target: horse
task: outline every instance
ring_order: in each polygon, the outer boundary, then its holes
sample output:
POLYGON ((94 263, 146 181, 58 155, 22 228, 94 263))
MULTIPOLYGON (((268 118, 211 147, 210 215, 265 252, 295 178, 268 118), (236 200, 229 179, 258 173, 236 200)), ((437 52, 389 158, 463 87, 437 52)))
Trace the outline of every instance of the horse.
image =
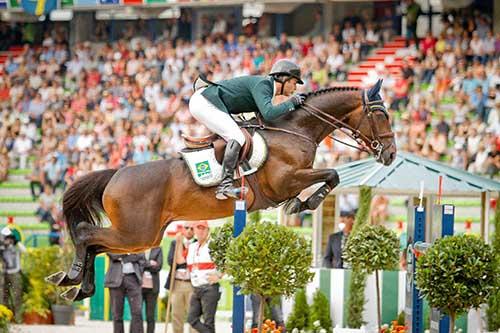
MULTIPOLYGON (((94 295, 94 260, 96 255, 103 252, 120 253, 137 253, 160 245, 165 229, 174 220, 207 220, 231 216, 234 211, 234 199, 220 201, 215 198, 215 187, 200 187, 195 183, 185 162, 179 158, 171 158, 122 168, 117 170, 111 169, 92 172, 76 180, 63 195, 63 212, 75 250, 73 262, 68 272, 58 272, 46 277, 47 281, 60 286, 74 286, 60 295, 69 300, 80 300, 94 295), (112 226, 102 227, 103 213, 109 218, 112 226)), ((389 115, 379 94, 381 84, 381 80, 368 90, 354 87, 332 87, 308 93, 303 106, 271 122, 253 121, 248 126, 253 127, 262 135, 268 146, 268 158, 261 168, 256 172, 245 197, 250 212, 284 203, 288 214, 317 208, 326 196, 340 181, 335 169, 314 169, 313 164, 318 144, 336 129, 345 131, 360 144, 361 149, 372 153, 377 161, 385 165, 390 165, 396 157, 396 146, 389 115), (303 189, 324 182, 307 200, 302 201, 297 197, 303 189)))

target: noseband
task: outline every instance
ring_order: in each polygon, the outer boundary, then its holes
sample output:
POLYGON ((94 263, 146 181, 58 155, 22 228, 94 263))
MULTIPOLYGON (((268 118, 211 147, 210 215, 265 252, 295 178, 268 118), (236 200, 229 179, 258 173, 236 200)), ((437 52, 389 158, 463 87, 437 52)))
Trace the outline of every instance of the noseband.
POLYGON ((394 137, 394 132, 380 133, 374 118, 374 112, 382 112, 388 119, 389 116, 381 100, 370 101, 367 94, 366 90, 362 90, 363 116, 355 128, 346 123, 345 121, 353 111, 349 112, 340 119, 338 119, 314 106, 306 103, 301 107, 307 112, 318 119, 336 129, 338 129, 358 143, 357 146, 348 143, 329 135, 332 139, 343 144, 362 151, 374 154, 377 159, 381 158, 381 154, 390 146, 385 147, 381 139, 394 137), (372 136, 370 138, 362 133, 359 129, 365 119, 368 119, 372 136), (365 142, 368 143, 368 148, 365 147, 365 142), (343 130, 347 128, 350 132, 343 130))

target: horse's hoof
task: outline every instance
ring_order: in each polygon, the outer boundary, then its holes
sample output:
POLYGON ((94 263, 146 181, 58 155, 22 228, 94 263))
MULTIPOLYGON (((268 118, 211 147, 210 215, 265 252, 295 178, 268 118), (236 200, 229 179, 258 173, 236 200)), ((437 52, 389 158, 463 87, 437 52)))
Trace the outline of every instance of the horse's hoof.
POLYGON ((299 198, 294 198, 289 200, 288 201, 284 207, 286 214, 296 214, 300 212, 301 211, 302 203, 299 198))
POLYGON ((62 293, 60 296, 64 299, 70 302, 73 302, 77 297, 80 292, 80 288, 75 286, 74 286, 62 293))
POLYGON ((59 271, 59 272, 52 274, 46 277, 45 276, 45 281, 49 283, 53 284, 57 286, 63 281, 66 276, 66 272, 62 271, 59 271))
POLYGON ((229 198, 238 199, 239 199, 243 196, 244 196, 249 192, 247 186, 242 189, 243 188, 240 187, 236 188, 230 188, 219 190, 216 193, 216 198, 219 200, 225 200, 229 198))

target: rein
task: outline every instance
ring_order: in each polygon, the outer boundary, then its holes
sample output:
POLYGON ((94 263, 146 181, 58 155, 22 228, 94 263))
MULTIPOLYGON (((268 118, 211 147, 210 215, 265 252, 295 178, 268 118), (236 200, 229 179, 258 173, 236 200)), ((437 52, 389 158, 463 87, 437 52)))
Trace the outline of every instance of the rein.
POLYGON ((338 142, 361 151, 374 154, 378 160, 386 148, 381 140, 384 138, 389 138, 394 137, 394 133, 390 132, 380 134, 373 116, 374 112, 383 112, 386 117, 388 116, 382 100, 369 101, 366 90, 362 90, 363 116, 356 127, 355 129, 344 121, 353 111, 350 112, 343 116, 340 120, 312 105, 308 104, 305 104, 301 107, 308 113, 325 123, 341 131, 359 144, 356 146, 336 138, 330 134, 329 137, 338 142), (372 139, 362 133, 359 129, 366 117, 370 124, 372 139), (365 142, 369 142, 369 150, 365 146, 365 142), (345 131, 344 128, 348 129, 349 132, 345 131))
MULTIPOLYGON (((342 132, 355 141, 358 145, 351 144, 336 138, 331 134, 328 136, 335 141, 360 151, 374 154, 378 160, 386 148, 381 140, 384 138, 389 138, 394 137, 394 133, 390 132, 380 134, 373 116, 374 112, 382 112, 387 118, 388 116, 382 100, 369 101, 366 90, 362 90, 363 116, 355 129, 345 122, 345 121, 353 111, 351 111, 339 119, 308 103, 304 103, 301 108, 308 113, 323 122, 342 132), (361 132, 359 129, 366 117, 369 120, 372 138, 370 138, 361 132), (365 142, 370 143, 367 149, 365 142), (348 129, 349 131, 343 130, 348 129)), ((247 128, 255 128, 263 130, 268 130, 281 132, 300 137, 317 147, 319 144, 307 136, 298 132, 280 128, 268 126, 264 124, 259 114, 255 114, 259 125, 247 124, 241 126, 247 128)))

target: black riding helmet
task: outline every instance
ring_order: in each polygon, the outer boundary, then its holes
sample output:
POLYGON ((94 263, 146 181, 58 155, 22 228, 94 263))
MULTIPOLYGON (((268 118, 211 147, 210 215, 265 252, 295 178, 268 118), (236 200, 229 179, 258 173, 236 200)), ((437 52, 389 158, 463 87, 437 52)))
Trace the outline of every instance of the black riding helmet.
MULTIPOLYGON (((298 65, 291 61, 286 59, 283 59, 278 61, 273 65, 269 75, 274 77, 276 81, 278 76, 285 76, 292 77, 297 79, 299 84, 303 84, 304 83, 301 78, 301 71, 298 65)), ((277 82, 284 83, 290 79, 287 79, 283 81, 279 81, 277 82)))

